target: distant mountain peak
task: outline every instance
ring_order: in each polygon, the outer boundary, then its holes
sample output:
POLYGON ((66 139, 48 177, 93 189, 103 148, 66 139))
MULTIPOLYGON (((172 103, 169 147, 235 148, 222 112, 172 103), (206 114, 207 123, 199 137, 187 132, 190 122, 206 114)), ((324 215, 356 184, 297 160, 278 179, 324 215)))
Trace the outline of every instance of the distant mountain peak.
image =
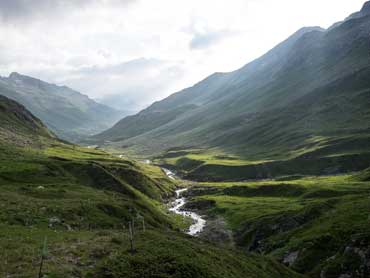
POLYGON ((44 82, 39 79, 25 75, 21 74, 17 72, 12 72, 9 76, 8 78, 11 80, 15 80, 30 81, 35 83, 35 82, 37 83, 44 82))
POLYGON ((327 31, 323 28, 319 26, 307 26, 309 27, 304 27, 299 29, 292 35, 288 38, 288 40, 291 39, 295 40, 308 33, 316 31, 320 32, 324 32, 327 31))
POLYGON ((370 1, 366 1, 368 2, 365 2, 361 10, 361 13, 365 15, 369 15, 370 13, 370 1))
POLYGON ((329 31, 341 25, 341 24, 350 20, 359 18, 370 15, 370 1, 366 1, 368 2, 365 2, 361 10, 357 12, 353 13, 346 18, 342 21, 334 23, 332 26, 328 28, 329 31))
POLYGON ((307 26, 309 27, 304 27, 298 30, 297 33, 305 33, 309 32, 316 31, 324 32, 325 30, 325 29, 319 26, 307 26))
POLYGON ((9 75, 8 79, 9 79, 17 84, 26 84, 30 86, 33 86, 39 89, 43 88, 45 91, 50 90, 50 87, 56 88, 63 89, 67 91, 72 92, 75 94, 81 95, 87 98, 87 96, 82 94, 81 93, 74 90, 69 87, 64 85, 60 86, 56 84, 47 82, 30 76, 21 74, 17 72, 13 72, 9 75))
POLYGON ((9 76, 9 78, 8 79, 12 81, 14 83, 21 86, 27 86, 25 85, 32 86, 38 88, 44 84, 48 84, 38 79, 25 75, 23 75, 17 72, 12 72, 9 76))
POLYGON ((17 72, 13 72, 9 75, 9 79, 18 79, 23 76, 17 72))
POLYGON ((315 32, 323 32, 327 31, 323 28, 319 26, 307 26, 309 27, 304 27, 299 29, 292 35, 288 38, 288 40, 291 39, 295 40, 298 39, 308 33, 315 32))

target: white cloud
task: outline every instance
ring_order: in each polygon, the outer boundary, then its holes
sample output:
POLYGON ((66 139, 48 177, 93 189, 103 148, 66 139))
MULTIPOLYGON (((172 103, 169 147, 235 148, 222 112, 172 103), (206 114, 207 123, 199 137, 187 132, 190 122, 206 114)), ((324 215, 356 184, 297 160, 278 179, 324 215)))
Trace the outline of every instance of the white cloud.
POLYGON ((262 54, 303 26, 319 25, 326 27, 361 8, 364 0, 279 0, 155 0, 59 0, 0 0, 0 38, 0 74, 6 75, 13 71, 31 75, 48 81, 70 86, 94 98, 118 99, 113 95, 122 94, 127 103, 138 103, 136 107, 141 107, 184 87, 191 85, 215 71, 231 71, 262 54))
POLYGON ((36 18, 53 16, 58 15, 62 15, 77 9, 79 10, 88 8, 92 6, 97 7, 102 7, 109 5, 119 7, 129 4, 136 0, 57 0, 59 1, 51 0, 0 0, 0 19, 6 23, 28 23, 36 18))

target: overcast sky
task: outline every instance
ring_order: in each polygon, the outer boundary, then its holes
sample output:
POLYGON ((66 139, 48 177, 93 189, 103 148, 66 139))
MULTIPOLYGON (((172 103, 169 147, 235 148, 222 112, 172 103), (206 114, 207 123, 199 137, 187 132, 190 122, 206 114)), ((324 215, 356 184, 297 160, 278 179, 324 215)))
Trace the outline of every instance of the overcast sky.
POLYGON ((138 109, 183 88, 191 85, 214 72, 234 70, 261 55, 300 28, 306 26, 315 26, 328 27, 333 23, 341 20, 362 7, 365 0, 181 0, 0 0, 0 75, 5 76, 14 71, 36 77, 52 83, 69 86, 96 99, 104 99, 108 102, 121 105, 124 110, 138 109), (121 102, 117 99, 116 95, 122 95, 121 102))

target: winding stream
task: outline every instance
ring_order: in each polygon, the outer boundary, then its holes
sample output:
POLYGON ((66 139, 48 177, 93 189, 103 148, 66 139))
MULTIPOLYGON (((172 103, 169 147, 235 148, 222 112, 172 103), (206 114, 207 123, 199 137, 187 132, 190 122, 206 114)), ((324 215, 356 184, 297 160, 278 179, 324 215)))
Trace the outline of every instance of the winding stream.
POLYGON ((162 167, 162 169, 169 178, 175 180, 176 176, 173 172, 167 169, 162 167))
MULTIPOLYGON (((189 228, 189 229, 186 233, 193 236, 197 236, 204 228, 206 224, 206 220, 204 219, 198 214, 194 212, 182 209, 184 205, 185 205, 187 201, 185 197, 183 197, 183 193, 184 193, 189 190, 187 189, 189 188, 183 188, 175 191, 176 193, 176 198, 171 204, 169 211, 174 213, 180 215, 191 218, 193 223, 189 228)), ((175 173, 174 173, 168 169, 162 167, 162 169, 167 176, 171 179, 176 179, 176 177, 175 173)), ((151 164, 151 160, 145 159, 147 160, 141 161, 147 164, 151 164)), ((118 157, 123 158, 123 155, 119 155, 118 157)))
MULTIPOLYGON (((206 224, 206 220, 204 220, 201 216, 194 212, 185 210, 182 209, 184 205, 185 205, 187 201, 185 197, 183 197, 183 193, 184 193, 189 190, 187 189, 189 188, 182 188, 184 189, 180 189, 176 190, 176 199, 171 203, 171 207, 168 210, 172 212, 182 216, 189 217, 192 219, 193 223, 189 228, 189 229, 186 233, 190 235, 195 236, 202 231, 206 224)), ((163 170, 169 178, 174 179, 175 179, 176 175, 171 171, 167 169, 163 168, 162 167, 163 170)))
POLYGON ((170 211, 183 216, 189 217, 192 219, 193 223, 189 228, 189 229, 186 233, 190 235, 195 236, 202 231, 205 226, 206 222, 201 216, 194 212, 185 210, 182 210, 182 208, 186 203, 186 198, 182 197, 182 193, 186 192, 188 189, 187 188, 183 189, 176 190, 176 199, 171 204, 171 208, 168 210, 170 211))

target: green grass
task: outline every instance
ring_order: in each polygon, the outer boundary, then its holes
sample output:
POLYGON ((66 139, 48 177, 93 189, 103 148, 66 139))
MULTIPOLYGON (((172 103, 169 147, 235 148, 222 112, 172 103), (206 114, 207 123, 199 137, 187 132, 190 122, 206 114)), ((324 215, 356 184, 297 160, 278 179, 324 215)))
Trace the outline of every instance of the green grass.
POLYGON ((174 232, 166 231, 166 232, 150 229, 145 232, 137 229, 135 237, 135 255, 129 252, 129 241, 127 228, 114 230, 76 231, 68 232, 49 229, 31 228, 19 226, 8 226, 0 225, 0 246, 4 251, 0 253, 0 258, 3 263, 0 266, 0 275, 17 275, 17 277, 37 277, 42 244, 46 236, 48 240, 48 256, 44 263, 44 273, 50 277, 68 277, 72 276, 85 277, 221 277, 241 277, 246 274, 250 277, 301 277, 293 272, 271 259, 256 255, 247 256, 239 252, 221 249, 199 240, 174 232))
POLYGON ((370 168, 368 168, 364 170, 355 175, 353 178, 354 181, 370 181, 370 168))
POLYGON ((360 174, 350 175, 319 177, 306 177, 295 179, 246 182, 209 183, 202 183, 204 194, 194 197, 194 202, 201 200, 212 200, 213 207, 207 209, 207 214, 211 216, 222 216, 226 221, 228 226, 233 232, 237 245, 244 249, 270 255, 277 259, 282 261, 287 254, 298 251, 299 256, 292 266, 298 272, 312 274, 315 278, 323 269, 339 275, 345 271, 344 266, 351 273, 356 273, 363 261, 357 256, 351 258, 357 262, 351 264, 345 252, 346 246, 353 246, 354 251, 361 246, 361 242, 370 238, 369 228, 370 224, 370 182, 357 178, 366 176, 367 170, 360 174), (337 266, 334 272, 333 266, 337 266))
POLYGON ((189 222, 180 217, 175 217, 166 212, 161 199, 171 194, 175 184, 166 178, 163 172, 156 167, 114 157, 100 151, 61 145, 49 146, 46 150, 23 152, 8 147, 9 157, 3 152, 0 170, 0 224, 0 249, 5 251, 0 253, 0 275, 21 275, 21 277, 36 277, 44 238, 48 237, 48 254, 43 272, 50 277, 80 276, 85 277, 181 277, 238 277, 244 273, 250 273, 251 277, 300 277, 273 260, 259 256, 246 256, 241 253, 221 249, 174 231, 188 227, 189 222), (128 251, 127 222, 135 218, 137 234, 134 242, 138 252, 132 256, 128 251), (138 215, 144 217, 147 229, 144 235, 141 230, 141 221, 138 215), (215 268, 215 260, 221 264, 215 268))
POLYGON ((58 146, 57 151, 47 151, 52 153, 52 158, 42 155, 34 157, 28 153, 19 161, 12 159, 4 162, 0 168, 0 185, 3 189, 2 195, 6 198, 10 195, 9 199, 16 203, 23 204, 24 199, 29 200, 31 204, 37 204, 40 198, 44 203, 48 198, 52 199, 50 205, 56 205, 60 202, 65 211, 63 213, 68 214, 68 211, 73 211, 84 201, 89 201, 94 208, 99 202, 113 205, 120 203, 126 209, 131 206, 138 208, 147 213, 149 219, 163 215, 160 221, 153 219, 152 223, 161 222, 167 217, 160 210, 162 199, 171 195, 176 185, 158 170, 153 170, 151 165, 143 167, 139 164, 126 160, 119 160, 106 154, 98 153, 100 160, 94 160, 95 153, 91 154, 81 151, 71 156, 67 146, 65 154, 56 156, 63 146, 58 146), (148 188, 152 188, 151 192, 146 192, 148 188), (103 197, 112 195, 107 200, 103 197), (83 154, 76 159, 79 153, 83 154), (38 189, 41 185, 42 189, 38 189))
POLYGON ((44 273, 49 277, 205 277, 240 277, 245 273, 249 273, 251 277, 300 277, 273 259, 255 255, 246 256, 240 252, 218 248, 210 244, 185 235, 181 231, 190 225, 189 220, 169 213, 164 203, 172 194, 178 184, 167 178, 160 168, 127 159, 122 159, 99 150, 95 150, 74 146, 51 140, 41 148, 29 148, 23 149, 1 143, 0 184, 0 250, 6 250, 0 253, 0 276, 37 277, 43 241, 46 236, 48 240, 48 255, 44 263, 44 273), (135 245, 138 252, 133 255, 129 253, 128 224, 134 218, 136 228, 135 245), (146 233, 142 233, 142 216, 145 220, 146 233), (214 261, 219 263, 215 268, 214 261))
POLYGON ((216 203, 217 208, 212 212, 216 214, 220 214, 227 220, 231 228, 237 229, 245 220, 254 220, 266 215, 277 213, 284 211, 294 211, 302 208, 303 206, 298 202, 293 199, 280 197, 252 197, 220 196, 205 196, 200 199, 214 200, 216 203))
POLYGON ((128 254, 127 247, 122 251, 110 257, 96 269, 90 277, 147 277, 225 277, 299 277, 298 275, 288 271, 277 264, 272 260, 255 255, 251 255, 247 256, 243 253, 217 248, 199 240, 173 233, 160 234, 155 232, 153 232, 140 236, 137 246, 138 251, 133 255, 128 254))
MULTIPOLYGON (((47 236, 49 253, 46 259, 44 272, 49 277, 180 277, 301 277, 277 261, 283 261, 284 257, 291 252, 299 251, 298 259, 291 266, 295 271, 316 276, 322 271, 338 276, 345 271, 356 273, 362 264, 357 251, 369 237, 369 194, 368 169, 355 175, 319 177, 308 177, 292 172, 275 180, 244 182, 203 183, 194 201, 205 201, 198 204, 207 204, 207 213, 211 216, 222 216, 233 233, 238 250, 223 249, 201 240, 190 237, 179 232, 189 225, 189 220, 168 213, 164 204, 172 196, 178 183, 168 179, 160 168, 110 154, 103 151, 75 146, 57 140, 43 131, 41 133, 29 131, 26 124, 25 129, 19 129, 16 137, 17 145, 0 137, 0 251, 0 276, 36 277, 42 244, 47 236), (133 254, 128 252, 129 246, 127 223, 135 220, 135 245, 137 252, 133 254), (144 217, 147 231, 142 233, 142 221, 144 217), (28 144, 29 136, 37 139, 36 143, 28 144), (352 248, 353 255, 348 257, 348 247, 352 248)), ((274 162, 247 160, 215 150, 174 150, 160 159, 174 166, 180 166, 184 173, 204 175, 203 167, 211 167, 211 174, 224 180, 226 175, 244 177, 246 167, 252 171, 274 162)), ((312 160, 307 159, 306 164, 300 161, 289 162, 288 166, 294 170, 303 168, 307 164, 314 169, 322 167, 323 162, 312 165, 312 160)), ((329 157, 325 150, 313 147, 310 152, 319 152, 316 157, 329 157)), ((268 170, 282 174, 280 162, 268 170)), ((323 138, 316 138, 313 143, 321 142, 323 138)), ((361 159, 366 163, 366 154, 361 159)))
POLYGON ((201 165, 213 165, 236 166, 251 165, 263 163, 268 162, 267 160, 249 160, 245 158, 239 156, 227 154, 221 150, 217 149, 210 149, 206 150, 196 149, 185 149, 183 150, 169 151, 162 155, 155 158, 159 163, 167 164, 172 165, 180 169, 191 170, 201 165))
POLYGON ((280 178, 291 176, 313 176, 328 175, 349 173, 365 169, 369 166, 370 156, 370 152, 366 150, 367 146, 361 147, 369 139, 365 136, 364 138, 356 138, 336 139, 327 146, 327 139, 321 137, 308 139, 306 143, 303 147, 293 151, 294 155, 287 154, 284 158, 262 160, 251 157, 228 155, 221 151, 215 149, 207 150, 196 150, 192 149, 167 152, 155 158, 155 162, 176 170, 182 176, 186 179, 200 181, 200 182, 209 181, 217 182, 280 178))

